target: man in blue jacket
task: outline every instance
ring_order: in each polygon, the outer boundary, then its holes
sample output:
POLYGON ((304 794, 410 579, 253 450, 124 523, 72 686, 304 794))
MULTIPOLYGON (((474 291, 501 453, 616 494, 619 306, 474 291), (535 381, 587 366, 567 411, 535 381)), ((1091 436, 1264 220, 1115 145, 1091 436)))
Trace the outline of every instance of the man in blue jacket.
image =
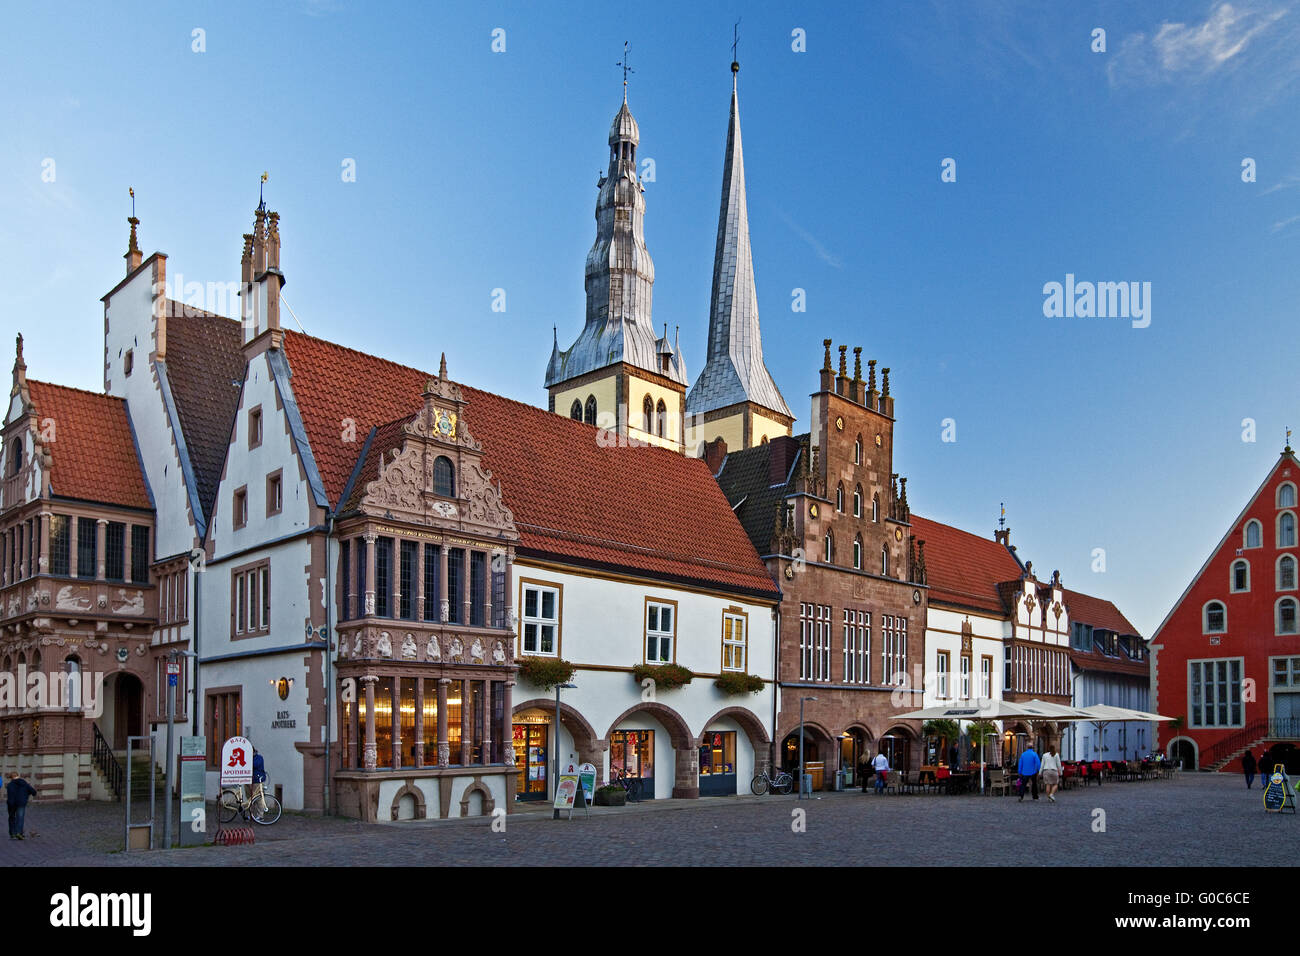
POLYGON ((1019 800, 1023 802, 1026 786, 1032 786, 1032 796, 1033 800, 1038 800, 1037 775, 1042 764, 1031 743, 1022 754, 1017 767, 1021 780, 1021 784, 1019 800))
POLYGON ((6 790, 9 828, 9 834, 11 839, 23 840, 25 811, 29 798, 36 795, 35 789, 16 772, 10 772, 6 790))

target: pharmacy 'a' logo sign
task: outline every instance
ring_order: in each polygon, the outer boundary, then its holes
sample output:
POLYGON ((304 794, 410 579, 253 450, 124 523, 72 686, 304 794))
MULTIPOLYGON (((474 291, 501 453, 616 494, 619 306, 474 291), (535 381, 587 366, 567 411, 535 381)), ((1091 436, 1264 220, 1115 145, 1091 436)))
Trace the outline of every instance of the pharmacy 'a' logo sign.
POLYGON ((253 748, 248 739, 240 735, 227 739, 222 748, 220 785, 251 785, 253 770, 253 748))

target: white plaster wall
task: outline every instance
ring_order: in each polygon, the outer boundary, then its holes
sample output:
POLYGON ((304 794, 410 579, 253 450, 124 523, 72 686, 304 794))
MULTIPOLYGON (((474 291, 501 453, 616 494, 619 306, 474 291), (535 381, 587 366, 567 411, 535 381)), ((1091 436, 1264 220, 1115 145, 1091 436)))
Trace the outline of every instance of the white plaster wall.
POLYGON ((960 684, 961 630, 963 623, 969 621, 972 633, 971 652, 971 697, 980 696, 980 656, 992 656, 991 699, 1000 700, 1002 696, 1003 658, 1003 637, 1009 630, 1009 624, 1004 618, 987 616, 974 613, 961 613, 940 607, 930 606, 927 612, 925 659, 925 679, 924 708, 960 697, 960 684), (947 650, 950 656, 949 695, 941 700, 937 694, 938 652, 947 650))

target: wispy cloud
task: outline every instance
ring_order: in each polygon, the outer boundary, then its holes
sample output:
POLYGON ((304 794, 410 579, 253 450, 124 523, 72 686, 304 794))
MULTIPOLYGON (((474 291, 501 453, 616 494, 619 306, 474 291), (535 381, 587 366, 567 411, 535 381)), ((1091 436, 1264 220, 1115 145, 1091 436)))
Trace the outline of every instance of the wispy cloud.
POLYGON ((1205 20, 1198 23, 1163 23, 1150 35, 1140 32, 1125 37, 1108 67, 1108 78, 1111 84, 1170 82, 1181 78, 1194 79, 1209 77, 1243 56, 1253 42, 1289 13, 1285 8, 1235 4, 1224 1, 1213 6, 1205 20))
POLYGON ((826 248, 819 240, 791 219, 783 210, 777 209, 778 214, 782 220, 798 237, 809 245, 820 259, 832 267, 838 269, 842 269, 842 263, 839 257, 826 248))
POLYGON ((1275 223, 1270 231, 1275 234, 1300 221, 1300 215, 1296 215, 1275 223))
POLYGON ((1275 184, 1265 189, 1261 190, 1260 195, 1265 196, 1286 189, 1300 186, 1300 175, 1290 174, 1275 184))

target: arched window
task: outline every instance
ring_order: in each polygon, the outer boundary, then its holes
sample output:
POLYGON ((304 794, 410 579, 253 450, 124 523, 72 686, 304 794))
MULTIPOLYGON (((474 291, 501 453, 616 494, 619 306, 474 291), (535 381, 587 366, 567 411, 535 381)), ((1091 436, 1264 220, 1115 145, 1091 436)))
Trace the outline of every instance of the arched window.
POLYGON ((667 412, 665 404, 662 399, 657 403, 656 414, 656 428, 655 432, 658 437, 665 437, 667 412))
POLYGON ((643 403, 643 430, 648 434, 652 433, 653 405, 651 397, 647 394, 644 398, 643 403))
POLYGON ((454 465, 446 456, 440 456, 435 459, 433 471, 434 487, 435 494, 447 497, 455 497, 454 465))
POLYGON ((1253 519, 1246 524, 1244 531, 1244 548, 1256 548, 1262 546, 1262 527, 1259 521, 1253 519))
POLYGON ((582 421, 583 417, 582 405, 579 400, 575 399, 572 404, 570 411, 570 418, 577 421, 582 421))
POLYGON ((1231 565, 1230 582, 1230 592, 1242 592, 1250 590, 1249 571, 1249 563, 1244 560, 1237 560, 1231 565))
POLYGON ((1296 504, 1296 489, 1294 484, 1288 482, 1279 486, 1277 493, 1277 508, 1293 508, 1296 504))
POLYGON ((862 439, 860 433, 855 441, 854 452, 854 465, 861 465, 862 453, 862 439))
POLYGON ((881 552, 881 572, 882 576, 888 576, 889 572, 889 555, 887 547, 882 547, 881 552))
POLYGON ((879 494, 878 492, 873 495, 872 512, 872 522, 879 522, 880 503, 879 494))
POLYGON ((1288 597, 1280 599, 1277 603, 1276 622, 1276 634, 1297 634, 1297 601, 1293 598, 1288 597))
POLYGON ((833 539, 831 533, 827 532, 824 539, 824 559, 825 563, 833 563, 834 552, 833 547, 833 539))
POLYGON ((855 569, 862 570, 862 542, 859 535, 855 540, 853 546, 853 565, 855 569))
POLYGON ((1204 606, 1203 632, 1208 633, 1226 633, 1226 608, 1221 602, 1211 601, 1204 606))
POLYGON ((587 424, 595 425, 597 416, 597 405, 595 397, 590 395, 585 402, 584 421, 587 424))
POLYGON ((855 518, 861 518, 862 514, 862 490, 859 484, 854 491, 853 500, 853 514, 855 518))
POLYGON ((68 689, 65 702, 68 710, 76 711, 80 709, 83 691, 81 684, 81 662, 78 656, 73 654, 64 659, 64 670, 67 676, 66 685, 68 689))
POLYGON ((839 513, 844 511, 844 488, 842 482, 837 486, 836 495, 836 509, 839 513))
POLYGON ((1280 513, 1278 518, 1277 535, 1277 548, 1296 547, 1296 518, 1294 513, 1289 511, 1280 513))
POLYGON ((1278 590, 1291 590, 1297 588, 1296 560, 1293 556, 1283 555, 1277 561, 1277 582, 1276 586, 1278 590))

